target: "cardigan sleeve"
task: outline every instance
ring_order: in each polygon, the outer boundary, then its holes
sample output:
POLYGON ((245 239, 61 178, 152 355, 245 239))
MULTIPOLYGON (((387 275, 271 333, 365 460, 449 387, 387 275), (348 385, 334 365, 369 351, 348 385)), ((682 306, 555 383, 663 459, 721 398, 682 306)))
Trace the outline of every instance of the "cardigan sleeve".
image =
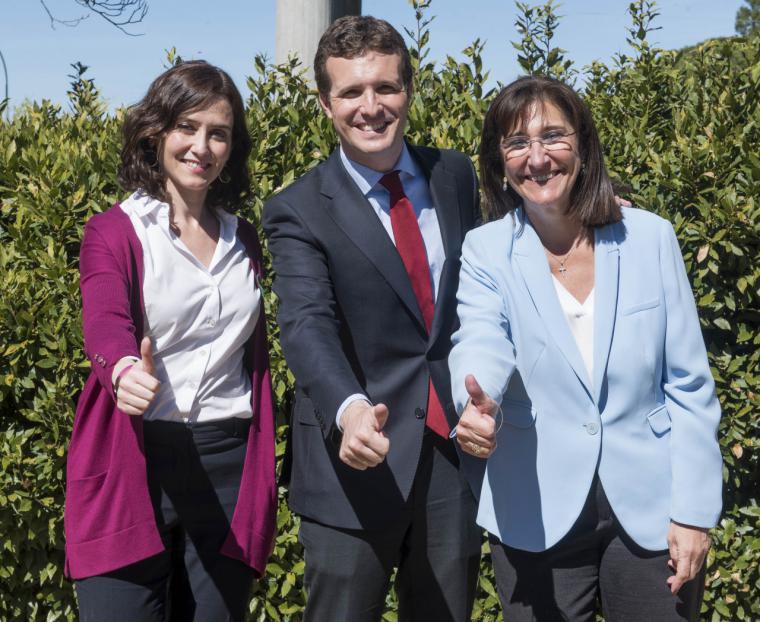
POLYGON ((80 287, 83 305, 84 350, 99 381, 110 394, 112 387, 111 377, 114 365, 124 356, 134 356, 139 358, 135 326, 130 309, 130 284, 126 266, 117 257, 113 249, 99 230, 93 218, 86 225, 80 252, 80 287))

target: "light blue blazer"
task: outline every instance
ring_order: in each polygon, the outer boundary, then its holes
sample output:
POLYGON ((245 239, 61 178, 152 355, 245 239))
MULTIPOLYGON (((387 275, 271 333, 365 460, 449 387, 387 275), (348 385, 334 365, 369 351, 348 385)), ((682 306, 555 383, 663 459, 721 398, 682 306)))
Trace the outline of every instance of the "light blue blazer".
POLYGON ((720 414, 692 293, 675 234, 669 222, 645 210, 623 208, 623 221, 595 229, 594 377, 590 379, 559 303, 541 241, 521 210, 467 233, 463 248, 458 303, 461 327, 453 336, 454 346, 449 358, 455 407, 460 414, 468 398, 464 385, 465 375, 473 373, 485 391, 502 405, 503 423, 497 435, 497 449, 487 461, 463 455, 463 467, 479 499, 478 523, 510 547, 540 552, 557 543, 570 529, 580 513, 597 470, 610 503, 625 532, 644 549, 664 550, 670 521, 701 527, 714 527, 721 511, 722 473, 721 456, 716 437, 720 414))

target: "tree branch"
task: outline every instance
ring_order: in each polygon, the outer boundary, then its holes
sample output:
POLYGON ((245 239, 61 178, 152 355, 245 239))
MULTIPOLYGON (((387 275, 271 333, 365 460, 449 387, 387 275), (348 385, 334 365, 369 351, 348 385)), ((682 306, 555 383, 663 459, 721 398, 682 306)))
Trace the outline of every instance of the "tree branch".
POLYGON ((55 25, 58 24, 64 25, 69 27, 73 27, 78 25, 82 21, 88 17, 88 15, 84 15, 78 18, 73 19, 69 20, 62 20, 54 16, 46 4, 45 0, 38 0, 47 14, 50 20, 51 29, 55 29, 55 25))
MULTIPOLYGON (((133 33, 126 30, 127 26, 139 23, 144 19, 148 11, 147 0, 74 0, 77 4, 97 15, 127 35, 132 36, 139 36, 143 33, 133 33)), ((39 0, 51 21, 51 27, 55 28, 55 24, 60 24, 72 27, 77 25, 90 15, 86 15, 70 20, 62 20, 55 17, 46 4, 45 0, 39 0)))

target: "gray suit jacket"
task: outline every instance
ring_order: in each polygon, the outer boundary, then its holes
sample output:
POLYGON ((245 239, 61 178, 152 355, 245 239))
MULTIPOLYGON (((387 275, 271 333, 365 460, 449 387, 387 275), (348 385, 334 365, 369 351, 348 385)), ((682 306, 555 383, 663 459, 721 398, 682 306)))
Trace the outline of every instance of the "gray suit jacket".
POLYGON ((399 515, 412 487, 420 454, 430 376, 452 425, 457 421, 450 394, 447 358, 457 321, 455 304, 461 246, 465 233, 480 222, 477 179, 469 158, 459 152, 408 147, 428 178, 444 245, 445 256, 432 328, 428 336, 411 284, 397 250, 373 210, 343 167, 338 152, 267 202, 264 211, 264 225, 276 275, 274 288, 280 300, 278 319, 284 356, 296 379, 296 394, 291 426, 290 452, 292 456, 289 502, 294 512, 335 527, 373 530, 399 515), (390 414, 384 431, 390 442, 390 452, 381 466, 357 472, 339 460, 340 433, 335 426, 335 413, 346 396, 363 392, 375 403, 386 403, 390 414))

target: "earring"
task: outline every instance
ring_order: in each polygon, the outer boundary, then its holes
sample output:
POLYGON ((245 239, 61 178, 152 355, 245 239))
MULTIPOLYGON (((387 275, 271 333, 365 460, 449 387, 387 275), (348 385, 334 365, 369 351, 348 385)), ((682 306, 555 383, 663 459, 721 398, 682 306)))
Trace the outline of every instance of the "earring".
POLYGON ((502 185, 502 189, 505 193, 507 191, 509 186, 508 184, 508 180, 506 176, 506 174, 503 178, 502 185))
POLYGON ((229 183, 231 180, 229 173, 225 167, 220 173, 218 176, 218 181, 219 179, 220 183, 225 184, 229 183))
POLYGON ((586 173, 587 166, 585 161, 583 161, 582 164, 581 169, 581 173, 584 174, 586 173))

